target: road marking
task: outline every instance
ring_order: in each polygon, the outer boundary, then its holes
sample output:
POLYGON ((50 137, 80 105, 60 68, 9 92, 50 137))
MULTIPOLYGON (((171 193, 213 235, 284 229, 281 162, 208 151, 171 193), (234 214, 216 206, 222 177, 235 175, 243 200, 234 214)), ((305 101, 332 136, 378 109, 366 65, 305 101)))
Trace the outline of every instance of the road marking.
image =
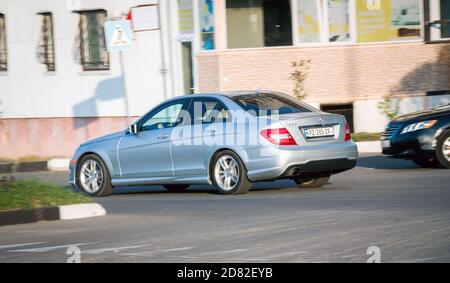
POLYGON ((182 247, 180 248, 174 248, 170 249, 162 250, 162 252, 174 252, 188 250, 195 248, 193 247, 182 247))
POLYGON ((121 251, 121 250, 136 249, 143 247, 144 246, 126 246, 124 247, 105 248, 101 249, 94 249, 81 251, 82 254, 99 254, 107 252, 113 252, 117 253, 121 251))
POLYGON ((40 253, 47 252, 59 249, 66 248, 74 246, 80 246, 85 245, 92 244, 94 243, 78 243, 74 244, 57 246, 50 246, 37 248, 29 249, 12 250, 8 252, 23 252, 40 253))
POLYGON ((6 245, 0 245, 0 250, 14 248, 22 247, 27 246, 37 245, 47 243, 45 242, 37 242, 33 243, 24 243, 20 244, 6 245))
POLYGON ((200 254, 203 255, 209 255, 220 254, 237 253, 248 251, 245 249, 236 249, 234 250, 223 251, 211 252, 207 252, 200 254))

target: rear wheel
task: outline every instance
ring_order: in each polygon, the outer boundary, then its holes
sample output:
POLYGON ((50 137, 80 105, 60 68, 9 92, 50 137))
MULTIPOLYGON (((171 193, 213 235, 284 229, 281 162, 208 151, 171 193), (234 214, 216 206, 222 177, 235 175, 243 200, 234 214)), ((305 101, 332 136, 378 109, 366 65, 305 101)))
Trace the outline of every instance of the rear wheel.
POLYGON ((91 154, 84 157, 79 161, 76 173, 77 179, 77 186, 85 193, 91 196, 98 197, 108 196, 113 193, 113 188, 111 184, 111 178, 108 170, 101 158, 96 155, 91 154))
POLYGON ((450 130, 447 130, 439 137, 437 141, 436 154, 438 160, 441 164, 443 166, 446 168, 450 169, 450 130))
POLYGON ((415 159, 413 160, 412 160, 415 164, 421 167, 426 168, 437 168, 441 166, 440 162, 436 159, 415 159))
POLYGON ((326 177, 308 178, 297 177, 293 179, 299 187, 306 188, 318 188, 322 187, 328 183, 330 179, 330 176, 324 176, 326 177))
POLYGON ((245 167, 239 157, 234 152, 227 150, 220 152, 213 157, 211 169, 211 178, 214 184, 218 189, 221 194, 244 194, 248 192, 252 185, 247 176, 247 172, 245 167))
POLYGON ((172 185, 163 185, 164 188, 171 193, 178 193, 183 192, 191 185, 179 184, 176 184, 172 185))

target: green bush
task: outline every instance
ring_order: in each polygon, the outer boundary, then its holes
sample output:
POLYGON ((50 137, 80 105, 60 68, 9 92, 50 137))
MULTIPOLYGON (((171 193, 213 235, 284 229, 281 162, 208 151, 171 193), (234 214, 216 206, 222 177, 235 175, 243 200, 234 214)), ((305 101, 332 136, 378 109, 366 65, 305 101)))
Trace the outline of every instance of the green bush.
POLYGON ((379 141, 381 136, 381 133, 353 133, 352 136, 353 141, 357 142, 374 141, 379 141))
POLYGON ((89 203, 92 201, 89 197, 82 194, 73 192, 68 188, 64 188, 53 184, 41 182, 36 180, 15 180, 15 178, 11 176, 12 177, 3 177, 0 181, 0 211, 11 210, 36 208, 85 203, 89 203))

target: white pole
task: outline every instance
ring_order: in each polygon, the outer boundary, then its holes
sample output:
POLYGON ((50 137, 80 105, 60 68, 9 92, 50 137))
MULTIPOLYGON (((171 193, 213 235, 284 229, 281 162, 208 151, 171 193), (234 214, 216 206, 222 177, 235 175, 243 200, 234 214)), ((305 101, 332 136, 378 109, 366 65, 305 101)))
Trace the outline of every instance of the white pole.
POLYGON ((162 76, 163 82, 163 90, 164 100, 168 99, 168 95, 167 90, 168 90, 167 81, 167 74, 168 70, 166 66, 165 50, 163 29, 162 25, 161 14, 161 4, 159 0, 158 2, 158 21, 160 37, 161 60, 162 67, 160 72, 162 76))
POLYGON ((131 121, 129 109, 129 105, 127 91, 125 70, 123 60, 123 51, 119 51, 119 55, 121 72, 123 82, 124 100, 124 105, 126 117, 126 126, 128 127, 131 121))

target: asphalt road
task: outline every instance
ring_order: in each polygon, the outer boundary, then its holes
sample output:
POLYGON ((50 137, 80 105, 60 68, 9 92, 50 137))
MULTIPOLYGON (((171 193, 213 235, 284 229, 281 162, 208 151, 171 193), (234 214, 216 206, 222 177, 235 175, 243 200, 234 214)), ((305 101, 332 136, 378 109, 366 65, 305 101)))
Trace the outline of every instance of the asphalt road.
MULTIPOLYGON (((299 189, 290 181, 257 184, 247 195, 233 196, 216 195, 210 187, 194 187, 185 193, 170 194, 158 187, 132 188, 120 188, 114 196, 94 200, 103 205, 108 212, 107 216, 94 218, 0 227, 0 262, 66 262, 70 255, 66 254, 69 247, 75 245, 81 249, 81 262, 365 262, 370 256, 366 254, 369 247, 376 246, 381 249, 381 262, 450 262, 450 171, 439 169, 421 169, 406 161, 398 161, 376 156, 362 157, 356 169, 333 177, 330 184, 320 189, 299 189)), ((30 174, 35 177, 65 184, 67 172, 30 174)), ((18 177, 31 177, 27 174, 18 177)))

